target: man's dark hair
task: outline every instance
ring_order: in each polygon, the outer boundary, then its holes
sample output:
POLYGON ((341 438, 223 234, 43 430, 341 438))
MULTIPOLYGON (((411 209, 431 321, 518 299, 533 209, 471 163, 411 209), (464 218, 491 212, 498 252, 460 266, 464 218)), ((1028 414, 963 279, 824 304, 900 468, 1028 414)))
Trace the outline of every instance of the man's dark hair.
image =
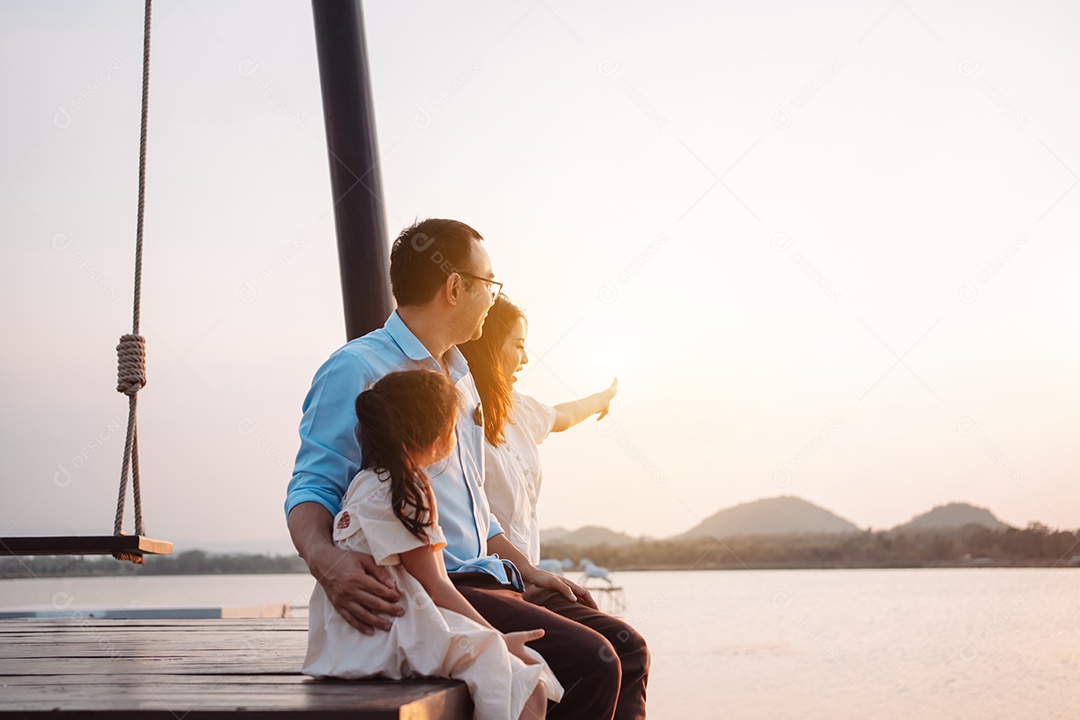
POLYGON ((446 219, 430 218, 416 223, 402 231, 393 244, 390 259, 390 276, 393 294, 399 305, 423 305, 430 301, 451 273, 466 271, 471 258, 472 241, 484 239, 477 231, 462 222, 446 219))

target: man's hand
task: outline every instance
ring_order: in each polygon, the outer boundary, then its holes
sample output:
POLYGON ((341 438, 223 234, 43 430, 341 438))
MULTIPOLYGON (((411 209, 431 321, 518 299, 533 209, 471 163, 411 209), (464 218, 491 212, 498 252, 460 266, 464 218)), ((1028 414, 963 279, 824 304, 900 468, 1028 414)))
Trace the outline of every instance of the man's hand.
POLYGON ((599 609, 590 592, 586 589, 568 579, 553 573, 537 569, 525 579, 528 584, 558 592, 571 601, 579 603, 593 609, 599 609))
POLYGON ((561 594, 572 602, 577 602, 594 609, 598 609, 596 602, 587 590, 567 579, 553 573, 542 570, 534 566, 524 554, 506 538, 503 532, 488 539, 488 549, 503 558, 511 561, 521 573, 522 579, 526 584, 549 589, 561 594))
POLYGON ((332 529, 333 516, 326 508, 315 502, 304 502, 295 506, 287 516, 291 536, 300 556, 305 559, 310 572, 322 586, 333 606, 351 626, 366 634, 373 634, 374 629, 389 630, 391 624, 384 616, 400 616, 405 610, 394 604, 402 598, 386 569, 378 566, 370 555, 340 549, 332 541, 332 529))
POLYGON ((344 550, 334 546, 325 546, 308 563, 310 571, 323 587, 332 605, 350 625, 365 634, 371 635, 377 629, 386 631, 390 629, 390 621, 384 616, 399 616, 404 614, 404 609, 394 603, 401 599, 401 595, 385 568, 377 565, 371 555, 344 550))

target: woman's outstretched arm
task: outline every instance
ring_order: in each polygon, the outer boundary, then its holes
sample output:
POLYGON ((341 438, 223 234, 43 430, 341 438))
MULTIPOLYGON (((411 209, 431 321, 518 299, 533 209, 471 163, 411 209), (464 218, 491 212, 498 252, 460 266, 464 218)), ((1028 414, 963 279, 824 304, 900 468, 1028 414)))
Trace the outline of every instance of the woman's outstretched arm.
POLYGON ((556 417, 552 430, 554 432, 560 432, 570 428, 592 415, 599 413, 598 420, 603 418, 608 412, 610 403, 617 393, 617 377, 606 390, 577 400, 555 405, 556 417))

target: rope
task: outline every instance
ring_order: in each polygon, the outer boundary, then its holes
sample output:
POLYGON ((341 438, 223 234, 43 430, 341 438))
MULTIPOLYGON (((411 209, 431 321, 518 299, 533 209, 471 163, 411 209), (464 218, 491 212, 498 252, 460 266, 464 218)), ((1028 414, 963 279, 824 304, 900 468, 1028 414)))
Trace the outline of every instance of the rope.
MULTIPOLYGON (((129 468, 132 485, 136 535, 143 536, 145 531, 142 516, 137 435, 137 393, 146 383, 145 354, 145 339, 139 335, 141 292, 143 236, 145 197, 145 178, 148 111, 151 12, 152 0, 146 0, 143 41, 143 60, 137 220, 132 333, 123 335, 118 346, 118 391, 127 395, 129 400, 129 414, 124 454, 114 527, 114 535, 121 535, 129 468)), ((116 559, 142 564, 144 559, 140 553, 115 552, 116 559)))

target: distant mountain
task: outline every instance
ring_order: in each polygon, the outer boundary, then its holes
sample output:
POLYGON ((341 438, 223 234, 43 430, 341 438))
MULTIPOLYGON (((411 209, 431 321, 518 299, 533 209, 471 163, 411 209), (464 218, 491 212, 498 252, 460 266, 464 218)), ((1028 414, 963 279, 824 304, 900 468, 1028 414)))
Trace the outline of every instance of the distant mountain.
POLYGON ((995 517, 990 510, 964 503, 951 503, 946 505, 937 506, 929 511, 915 517, 911 520, 892 529, 893 532, 902 531, 958 529, 967 525, 977 525, 996 530, 1005 529, 1010 526, 995 517))
POLYGON ((540 530, 540 542, 543 544, 554 542, 569 534, 569 530, 561 526, 559 527, 549 528, 540 530))
POLYGON ((541 531, 541 545, 556 543, 560 545, 587 547, 605 544, 615 547, 637 542, 637 538, 602 527, 596 526, 586 526, 573 531, 568 531, 562 528, 554 528, 541 531))
POLYGON ((801 534, 835 534, 861 532, 859 527, 827 510, 802 499, 792 496, 761 499, 721 510, 688 531, 670 539, 675 540, 695 539, 701 537, 752 536, 801 534))

